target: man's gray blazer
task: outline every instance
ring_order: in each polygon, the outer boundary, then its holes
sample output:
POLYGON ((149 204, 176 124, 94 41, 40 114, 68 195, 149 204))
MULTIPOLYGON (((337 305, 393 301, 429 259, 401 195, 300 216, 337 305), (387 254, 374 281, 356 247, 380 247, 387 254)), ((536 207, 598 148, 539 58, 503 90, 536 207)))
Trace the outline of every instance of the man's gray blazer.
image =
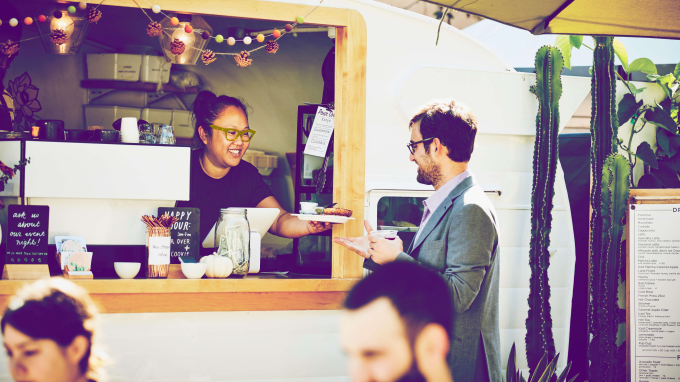
MULTIPOLYGON (((454 300, 454 330, 449 361, 454 382, 502 381, 499 321, 499 230, 494 207, 472 175, 458 185, 432 214, 408 252, 399 254, 397 260, 417 261, 422 264, 440 271, 450 284, 454 300)), ((370 269, 374 262, 368 261, 365 266, 370 269)))

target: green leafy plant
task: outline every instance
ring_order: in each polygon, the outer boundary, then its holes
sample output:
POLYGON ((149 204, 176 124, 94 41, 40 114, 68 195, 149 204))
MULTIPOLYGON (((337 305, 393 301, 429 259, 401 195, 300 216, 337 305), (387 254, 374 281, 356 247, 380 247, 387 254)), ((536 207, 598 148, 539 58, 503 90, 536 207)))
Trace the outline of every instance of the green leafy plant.
POLYGON ((660 104, 655 102, 654 105, 645 104, 638 96, 645 88, 637 88, 628 80, 621 78, 628 90, 619 103, 619 121, 632 124, 630 135, 627 143, 620 139, 618 143, 620 148, 628 154, 628 159, 632 169, 636 164, 639 158, 644 164, 644 173, 637 183, 631 176, 631 185, 643 188, 680 188, 680 181, 677 176, 680 169, 680 156, 678 152, 680 145, 680 136, 678 132, 678 102, 680 98, 679 84, 676 76, 680 76, 680 63, 676 66, 674 72, 661 76, 657 74, 656 66, 649 59, 644 58, 633 61, 630 66, 622 65, 628 74, 637 71, 645 73, 649 81, 657 83, 663 90, 666 97, 660 104), (641 142, 633 153, 631 146, 634 135, 639 133, 648 125, 656 126, 656 142, 641 142), (656 152, 651 148, 654 143, 658 146, 656 152))
MULTIPOLYGON (((554 379, 557 366, 557 362, 559 358, 559 353, 551 360, 553 361, 548 362, 548 354, 544 354, 534 371, 529 374, 529 382, 547 382, 554 379)), ((515 344, 513 343, 509 356, 506 369, 506 375, 504 378, 504 382, 526 382, 521 372, 516 368, 516 353, 515 344)), ((570 362, 562 373, 557 377, 556 382, 565 382, 572 364, 570 362)), ((567 382, 574 382, 578 376, 575 376, 567 382)))
POLYGON ((532 209, 531 222, 531 236, 529 257, 531 272, 528 316, 526 322, 526 349, 527 359, 531 372, 538 365, 545 353, 551 360, 556 353, 552 329, 551 310, 549 301, 550 295, 550 287, 548 277, 548 268, 550 264, 550 255, 549 251, 555 177, 557 172, 559 119, 559 100, 562 94, 561 73, 563 66, 563 59, 559 49, 545 45, 538 50, 535 61, 536 75, 536 85, 530 89, 538 97, 539 107, 536 119, 536 135, 533 160, 532 209))
MULTIPOLYGON (((659 75, 655 64, 649 58, 637 58, 629 64, 627 52, 623 43, 613 38, 612 43, 615 54, 618 58, 625 73, 625 78, 616 71, 612 71, 624 85, 628 91, 618 103, 617 118, 620 126, 631 123, 631 131, 627 140, 617 138, 617 147, 627 154, 631 169, 636 166, 638 159, 644 163, 644 174, 637 182, 634 176, 630 176, 630 186, 642 188, 680 188, 680 181, 677 176, 680 171, 680 135, 678 131, 678 105, 680 101, 680 63, 676 65, 674 71, 663 76, 659 75), (640 95, 647 87, 637 88, 629 78, 633 72, 640 72, 647 75, 647 80, 660 86, 666 97, 661 103, 645 104, 640 95), (655 139, 641 142, 634 150, 632 144, 635 134, 639 134, 649 124, 657 127, 655 139), (657 149, 652 148, 656 145, 657 149)), ((565 57, 565 67, 570 68, 569 59, 573 47, 578 49, 582 46, 593 49, 582 43, 582 36, 558 36, 555 43, 560 49, 565 57)))

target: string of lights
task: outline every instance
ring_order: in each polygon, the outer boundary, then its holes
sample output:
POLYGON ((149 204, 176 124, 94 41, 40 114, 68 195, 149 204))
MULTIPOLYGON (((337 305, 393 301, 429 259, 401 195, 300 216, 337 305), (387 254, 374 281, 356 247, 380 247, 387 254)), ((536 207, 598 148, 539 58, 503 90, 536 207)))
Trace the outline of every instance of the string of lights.
MULTIPOLYGON (((152 37, 168 36, 169 40, 169 51, 176 56, 182 55, 187 48, 202 53, 201 59, 206 65, 216 60, 216 56, 234 56, 237 65, 244 67, 250 65, 253 61, 248 57, 255 52, 265 48, 268 53, 276 53, 279 48, 277 41, 287 34, 292 32, 295 27, 304 22, 306 18, 320 6, 323 0, 303 16, 297 16, 294 22, 286 24, 282 27, 273 29, 271 33, 265 34, 259 33, 254 39, 248 36, 238 39, 231 37, 225 38, 221 34, 213 35, 207 30, 196 28, 189 22, 180 22, 178 17, 165 13, 159 5, 144 0, 149 6, 151 12, 164 16, 163 23, 167 24, 166 18, 171 27, 175 27, 172 35, 159 22, 154 20, 148 12, 136 0, 132 0, 142 11, 150 21, 147 27, 147 34, 152 37), (250 45, 254 40, 261 45, 252 49, 238 52, 214 52, 206 47, 207 43, 213 41, 219 44, 226 41, 228 46, 233 46, 239 43, 250 45), (207 42, 196 47, 185 42, 196 40, 196 35, 207 42), (178 31, 182 31, 181 38, 173 37, 178 31)), ((38 23, 44 23, 51 19, 49 38, 51 43, 61 47, 60 53, 66 53, 63 46, 68 42, 75 23, 72 18, 77 11, 75 4, 66 7, 66 11, 56 10, 49 18, 43 14, 36 16, 38 23)), ((78 3, 79 10, 86 10, 86 19, 88 23, 95 23, 101 19, 103 13, 98 9, 106 0, 102 0, 96 6, 88 8, 88 1, 82 1, 78 3)), ((19 43, 46 37, 41 32, 39 35, 25 38, 18 41, 8 41, 0 44, 0 54, 12 55, 18 53, 19 43)), ((24 24, 28 26, 34 25, 34 18, 29 16, 24 18, 24 24)), ((8 22, 10 26, 15 27, 20 23, 16 18, 11 18, 8 22)), ((180 60, 176 63, 187 63, 180 60)), ((0 26, 4 21, 0 19, 0 26)))

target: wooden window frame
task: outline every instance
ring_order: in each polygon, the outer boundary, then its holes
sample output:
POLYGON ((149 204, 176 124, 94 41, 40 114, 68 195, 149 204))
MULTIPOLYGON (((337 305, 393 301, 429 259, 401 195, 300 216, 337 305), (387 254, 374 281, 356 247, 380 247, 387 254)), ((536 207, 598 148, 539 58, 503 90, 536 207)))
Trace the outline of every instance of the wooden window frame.
MULTIPOLYGON (((365 185, 365 153, 366 99, 366 68, 367 32, 365 20, 358 11, 351 9, 343 9, 320 6, 305 18, 305 25, 332 26, 336 28, 335 98, 335 133, 334 156, 333 201, 343 208, 351 209, 355 219, 333 227, 333 237, 363 236, 365 185)), ((308 14, 315 6, 252 0, 235 0, 227 2, 220 0, 187 1, 183 0, 163 0, 164 12, 190 13, 248 19, 275 21, 284 23, 291 22, 298 16, 308 14)), ((332 252, 332 277, 337 279, 360 278, 363 274, 361 257, 339 245, 333 243, 332 252)), ((107 0, 106 6, 138 7, 132 0, 107 0)))

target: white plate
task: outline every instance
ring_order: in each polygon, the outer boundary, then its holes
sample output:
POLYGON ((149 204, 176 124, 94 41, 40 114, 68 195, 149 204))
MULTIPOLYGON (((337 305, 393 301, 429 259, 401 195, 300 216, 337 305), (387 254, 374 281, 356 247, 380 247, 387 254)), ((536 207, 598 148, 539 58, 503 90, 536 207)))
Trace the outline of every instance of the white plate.
POLYGON ((345 223, 349 220, 355 220, 351 217, 338 216, 334 215, 316 215, 296 214, 292 214, 292 216, 297 216, 300 220, 307 221, 327 222, 341 224, 345 223))

